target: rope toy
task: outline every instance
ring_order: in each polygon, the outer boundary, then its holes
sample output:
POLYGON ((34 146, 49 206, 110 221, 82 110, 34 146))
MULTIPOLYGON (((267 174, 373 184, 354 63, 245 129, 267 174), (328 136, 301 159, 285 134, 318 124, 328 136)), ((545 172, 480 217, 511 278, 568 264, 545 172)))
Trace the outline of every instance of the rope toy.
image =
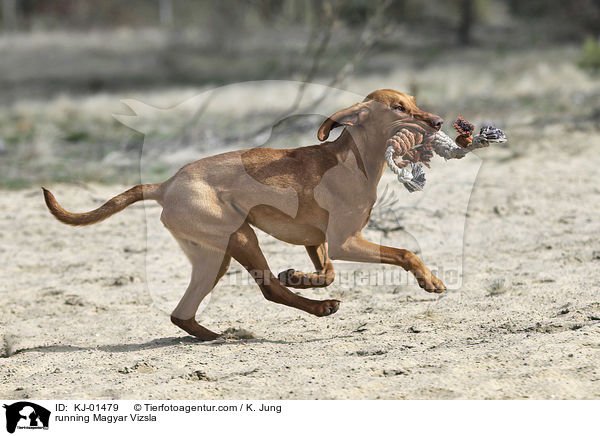
POLYGON ((468 146, 472 142, 473 138, 472 135, 474 128, 473 124, 465 120, 461 117, 457 117, 459 118, 453 123, 453 126, 459 135, 455 140, 455 141, 459 146, 464 147, 468 146))
POLYGON ((386 143, 385 159, 388 166, 397 176, 399 180, 410 193, 423 190, 426 180, 423 165, 430 169, 430 161, 434 153, 446 159, 460 159, 473 150, 486 147, 493 143, 502 143, 507 141, 505 133, 501 130, 490 125, 482 126, 478 135, 473 136, 474 126, 469 122, 460 117, 452 124, 459 135, 454 142, 447 134, 441 131, 436 132, 432 139, 425 138, 422 134, 406 129, 402 129, 395 133, 386 143), (402 160, 398 160, 401 156, 402 160))

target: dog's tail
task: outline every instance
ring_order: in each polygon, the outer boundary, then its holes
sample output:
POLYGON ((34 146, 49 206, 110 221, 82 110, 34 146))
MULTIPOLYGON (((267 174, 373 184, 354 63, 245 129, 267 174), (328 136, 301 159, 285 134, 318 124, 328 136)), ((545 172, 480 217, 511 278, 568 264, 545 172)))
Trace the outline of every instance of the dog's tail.
POLYGON ((42 187, 46 204, 51 213, 60 221, 66 224, 77 226, 89 225, 99 222, 124 209, 128 206, 136 202, 143 200, 157 199, 161 196, 159 190, 161 183, 147 184, 137 185, 126 191, 112 198, 98 208, 89 212, 81 213, 72 213, 63 208, 57 201, 52 193, 46 189, 42 187))

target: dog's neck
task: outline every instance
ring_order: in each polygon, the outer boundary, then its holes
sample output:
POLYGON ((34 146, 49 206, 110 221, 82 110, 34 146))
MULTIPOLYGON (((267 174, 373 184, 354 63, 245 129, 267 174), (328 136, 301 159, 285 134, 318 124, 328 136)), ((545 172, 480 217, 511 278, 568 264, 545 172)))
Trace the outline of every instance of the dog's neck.
POLYGON ((351 132, 347 127, 333 143, 338 149, 344 153, 348 152, 353 154, 359 169, 364 173, 367 179, 367 184, 374 186, 376 188, 383 174, 385 167, 385 140, 378 138, 371 138, 364 129, 352 129, 351 132))

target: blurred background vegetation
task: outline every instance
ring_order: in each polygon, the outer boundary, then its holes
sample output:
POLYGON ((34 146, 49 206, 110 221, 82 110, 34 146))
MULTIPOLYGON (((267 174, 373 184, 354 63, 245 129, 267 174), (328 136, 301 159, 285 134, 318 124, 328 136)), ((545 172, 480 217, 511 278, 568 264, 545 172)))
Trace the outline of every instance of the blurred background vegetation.
MULTIPOLYGON (((478 120, 492 117, 496 123, 512 130, 512 138, 525 140, 539 137, 541 127, 562 124, 567 129, 597 129, 600 118, 600 0, 450 0, 430 1, 408 0, 250 0, 141 0, 96 2, 89 0, 0 0, 0 187, 20 188, 47 181, 129 183, 139 179, 138 158, 143 142, 191 147, 208 152, 227 146, 245 146, 245 123, 221 118, 198 124, 197 132, 182 139, 181 126, 168 117, 155 119, 145 137, 114 120, 111 114, 126 112, 119 100, 133 97, 159 107, 169 107, 212 87, 248 80, 283 79, 321 83, 359 93, 382 87, 391 87, 416 94, 422 106, 451 118, 459 112, 478 120)), ((314 141, 315 122, 295 125, 300 140, 314 141)), ((167 177, 172 165, 156 160, 156 178, 167 177)), ((256 112, 247 124, 260 124, 261 114, 256 112)), ((251 94, 243 101, 231 102, 232 106, 251 104, 251 94)), ((293 94, 287 104, 294 105, 293 94)))

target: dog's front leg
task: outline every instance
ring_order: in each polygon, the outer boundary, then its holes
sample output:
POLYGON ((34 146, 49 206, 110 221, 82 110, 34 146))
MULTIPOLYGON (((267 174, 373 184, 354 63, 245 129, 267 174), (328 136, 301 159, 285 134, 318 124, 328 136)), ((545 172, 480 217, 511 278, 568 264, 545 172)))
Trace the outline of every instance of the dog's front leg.
POLYGON ((283 285, 301 289, 317 287, 324 287, 328 286, 333 282, 335 274, 331 260, 328 254, 327 244, 325 243, 318 246, 305 246, 310 258, 316 269, 316 273, 305 273, 291 269, 281 272, 278 277, 280 281, 283 285))
POLYGON ((407 250, 384 246, 373 243, 364 239, 361 234, 357 234, 338 244, 334 244, 330 242, 330 254, 332 259, 370 263, 383 263, 401 266, 404 270, 412 272, 419 284, 422 288, 429 292, 442 293, 446 288, 442 281, 436 277, 422 262, 415 254, 407 250))

